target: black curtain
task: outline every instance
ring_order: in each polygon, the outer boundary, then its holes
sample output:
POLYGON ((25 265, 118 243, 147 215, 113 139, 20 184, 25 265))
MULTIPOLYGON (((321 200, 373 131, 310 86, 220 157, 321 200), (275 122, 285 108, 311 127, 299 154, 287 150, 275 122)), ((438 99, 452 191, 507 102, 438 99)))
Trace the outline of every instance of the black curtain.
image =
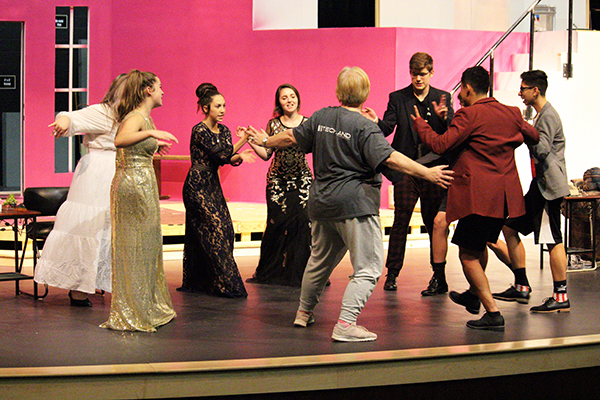
POLYGON ((375 0, 318 0, 318 28, 349 27, 375 27, 375 0))
POLYGON ((589 1, 590 13, 590 28, 593 30, 600 30, 600 0, 591 0, 589 1))

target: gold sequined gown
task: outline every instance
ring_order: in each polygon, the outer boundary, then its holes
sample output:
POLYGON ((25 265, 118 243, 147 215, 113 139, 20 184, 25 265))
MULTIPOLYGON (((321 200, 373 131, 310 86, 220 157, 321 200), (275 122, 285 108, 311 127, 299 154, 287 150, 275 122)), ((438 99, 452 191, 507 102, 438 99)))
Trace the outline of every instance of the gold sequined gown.
MULTIPOLYGON (((112 255, 112 295, 109 319, 100 327, 118 330, 154 332, 155 328, 167 323, 176 316, 169 293, 163 267, 162 238, 160 220, 159 195, 152 160, 158 146, 156 138, 148 138, 132 146, 117 149, 116 162, 116 170, 111 189, 112 255)), ((155 129, 152 121, 149 117, 146 121, 146 129, 155 129)))

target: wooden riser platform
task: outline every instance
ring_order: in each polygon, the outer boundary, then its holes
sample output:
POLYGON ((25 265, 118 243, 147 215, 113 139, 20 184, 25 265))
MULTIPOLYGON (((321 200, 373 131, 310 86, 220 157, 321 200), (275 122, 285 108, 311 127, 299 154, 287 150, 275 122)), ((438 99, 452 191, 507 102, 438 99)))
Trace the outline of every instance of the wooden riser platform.
MULTIPOLYGON (((264 230, 267 217, 267 209, 266 204, 258 203, 249 203, 233 202, 228 204, 231 215, 236 236, 236 247, 260 246, 260 241, 264 230)), ((160 203, 163 211, 162 218, 163 222, 162 229, 164 236, 183 236, 185 233, 185 208, 182 202, 165 201, 160 203)), ((419 212, 415 212, 411 218, 409 240, 418 240, 427 239, 427 235, 419 212)), ((381 209, 380 212, 382 226, 384 237, 384 241, 388 241, 389 231, 392 225, 394 217, 393 210, 387 209, 381 209)))
MULTIPOLYGON (((259 249, 267 217, 267 204, 255 203, 229 202, 228 204, 231 215, 236 236, 235 249, 259 249)), ((162 229, 165 247, 165 252, 182 252, 185 232, 185 207, 181 201, 163 200, 161 204, 161 211, 162 229)), ((0 231, 0 266, 13 267, 14 250, 12 250, 14 234, 11 228, 3 226, 0 231)), ((427 240, 427 235, 419 212, 415 212, 411 219, 408 240, 409 247, 420 241, 427 240)), ((394 211, 390 209, 381 209, 380 213, 384 242, 389 240, 389 232, 393 223, 394 211)), ((31 245, 28 245, 25 263, 26 266, 31 266, 31 245)), ((19 236, 21 241, 20 249, 23 245, 24 235, 22 231, 19 236)))

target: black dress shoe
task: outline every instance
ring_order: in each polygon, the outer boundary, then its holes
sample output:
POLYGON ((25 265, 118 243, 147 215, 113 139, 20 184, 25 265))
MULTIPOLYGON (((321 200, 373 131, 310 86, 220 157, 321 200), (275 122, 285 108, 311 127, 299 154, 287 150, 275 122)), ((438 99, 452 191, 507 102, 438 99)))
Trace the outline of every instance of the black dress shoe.
POLYGON ((542 305, 533 307, 530 310, 531 312, 536 313, 549 313, 570 312, 570 304, 569 300, 562 302, 558 302, 552 297, 548 297, 550 298, 545 299, 542 305))
POLYGON ((446 282, 440 280, 434 276, 431 279, 427 288, 421 292, 421 296, 434 296, 439 294, 443 294, 448 292, 448 286, 446 282))
POLYGON ((74 307, 92 307, 92 303, 88 298, 82 299, 74 299, 70 290, 68 295, 70 300, 70 305, 74 307))
POLYGON ((494 299, 505 301, 515 301, 522 304, 526 304, 529 302, 531 290, 521 291, 517 290, 513 285, 503 292, 499 293, 493 293, 492 295, 494 299))
POLYGON ((457 304, 464 306, 468 312, 474 314, 478 314, 480 309, 481 303, 478 297, 467 290, 463 293, 459 293, 455 291, 451 291, 449 294, 450 299, 457 304))
POLYGON ((503 316, 499 314, 495 316, 493 316, 486 312, 481 319, 468 321, 466 324, 467 327, 474 329, 482 330, 501 331, 505 331, 505 322, 503 316))
POLYGON ((395 275, 389 274, 388 273, 386 280, 384 284, 384 290, 387 291, 395 291, 397 290, 396 277, 395 275))

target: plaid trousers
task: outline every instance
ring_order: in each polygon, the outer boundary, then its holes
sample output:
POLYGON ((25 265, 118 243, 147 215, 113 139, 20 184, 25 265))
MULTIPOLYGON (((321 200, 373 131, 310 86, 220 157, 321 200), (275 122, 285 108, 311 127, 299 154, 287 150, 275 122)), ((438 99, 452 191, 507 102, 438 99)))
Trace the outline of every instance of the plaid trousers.
MULTIPOLYGON (((420 197, 421 205, 421 215, 429 236, 431 245, 431 235, 433 228, 434 219, 437 214, 446 191, 446 189, 428 181, 403 174, 401 179, 394 185, 394 221, 390 232, 389 243, 386 265, 389 274, 393 274, 397 276, 402 268, 404 260, 409 225, 412 214, 417 201, 420 197)), ((430 260, 432 258, 430 244, 430 260)))

